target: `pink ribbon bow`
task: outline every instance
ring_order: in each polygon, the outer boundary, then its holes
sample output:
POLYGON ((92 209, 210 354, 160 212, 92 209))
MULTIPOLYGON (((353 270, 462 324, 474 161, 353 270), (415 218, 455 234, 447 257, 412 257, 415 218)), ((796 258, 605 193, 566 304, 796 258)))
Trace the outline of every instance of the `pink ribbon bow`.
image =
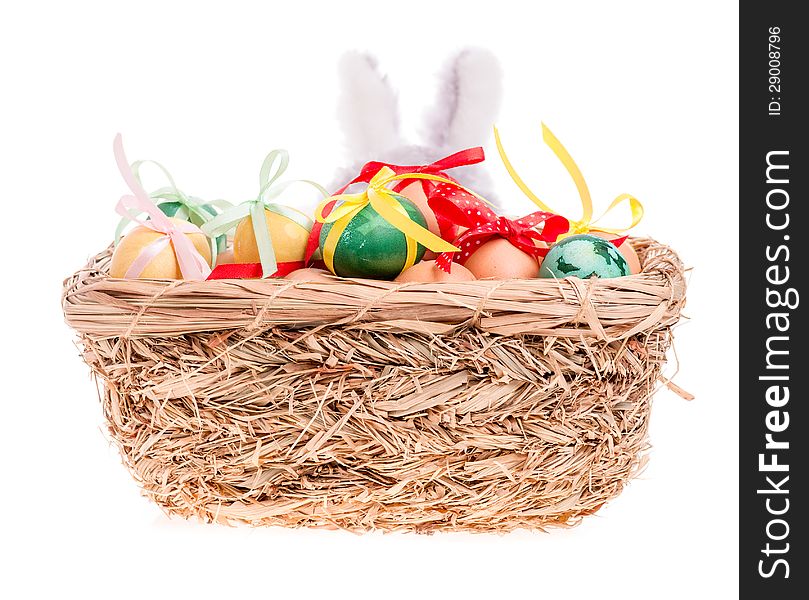
POLYGON ((132 193, 123 195, 116 206, 117 213, 163 235, 142 249, 125 274, 125 278, 137 278, 154 258, 170 244, 173 246, 182 276, 185 280, 205 280, 211 272, 210 266, 186 234, 197 233, 204 235, 200 228, 188 222, 174 223, 159 209, 136 179, 124 152, 121 134, 116 134, 113 147, 116 163, 123 178, 132 193), (143 221, 137 213, 145 213, 150 217, 143 221))

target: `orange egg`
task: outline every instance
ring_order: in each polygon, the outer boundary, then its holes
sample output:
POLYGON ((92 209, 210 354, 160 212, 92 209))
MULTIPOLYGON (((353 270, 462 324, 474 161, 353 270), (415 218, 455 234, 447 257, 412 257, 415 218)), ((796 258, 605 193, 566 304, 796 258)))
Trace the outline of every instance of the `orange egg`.
POLYGON ((537 278, 539 271, 539 263, 536 258, 523 252, 511 244, 507 239, 497 237, 483 244, 465 261, 464 266, 478 279, 524 279, 537 278))
POLYGON ((328 271, 315 268, 303 268, 291 272, 284 276, 284 279, 296 281, 306 281, 310 282, 315 281, 333 281, 334 279, 328 271))
MULTIPOLYGON (((265 216, 267 224, 267 229, 271 239, 277 262, 292 262, 303 261, 309 234, 309 230, 290 218, 265 209, 265 216)), ((237 263, 260 263, 260 258, 253 227, 252 217, 248 216, 239 223, 235 231, 233 245, 234 256, 237 263)), ((299 213, 303 222, 307 221, 308 217, 296 210, 286 207, 284 209, 289 211, 299 213)))
MULTIPOLYGON (((427 197, 424 193, 421 181, 415 181, 398 192, 400 194, 411 200, 418 208, 424 217, 427 224, 427 228, 434 234, 441 238, 441 231, 436 217, 433 211, 429 206, 427 197)), ((436 253, 427 249, 422 260, 429 260, 436 258, 436 253)), ((459 235, 457 227, 453 227, 448 233, 448 238, 453 239, 459 235)))
MULTIPOLYGON (((144 249, 164 235, 144 226, 138 226, 125 235, 117 245, 113 254, 110 269, 110 276, 116 278, 124 278, 131 265, 138 257, 144 249)), ((173 245, 170 243, 157 254, 135 278, 170 279, 182 279, 182 275, 173 245)), ((211 251, 208 239, 203 233, 191 233, 186 235, 209 265, 211 261, 211 251)), ((168 219, 176 224, 188 225, 187 222, 173 218, 168 219)))
POLYGON ((452 263, 450 274, 438 268, 434 260, 427 261, 422 261, 403 271, 395 280, 397 282, 423 282, 427 283, 434 282, 446 282, 471 281, 476 279, 474 275, 465 267, 457 263, 452 263))
MULTIPOLYGON (((630 274, 637 274, 642 271, 639 258, 633 247, 632 247, 629 239, 626 239, 618 248, 625 259, 630 270, 630 274)), ((597 231, 589 231, 588 233, 602 238, 611 241, 623 236, 597 231)))

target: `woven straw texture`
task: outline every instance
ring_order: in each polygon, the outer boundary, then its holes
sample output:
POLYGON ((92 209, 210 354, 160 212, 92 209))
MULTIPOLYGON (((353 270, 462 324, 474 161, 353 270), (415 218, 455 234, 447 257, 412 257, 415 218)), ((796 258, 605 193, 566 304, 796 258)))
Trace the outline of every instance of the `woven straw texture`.
POLYGON ((670 249, 650 239, 632 239, 643 266, 642 274, 617 279, 485 281, 427 284, 345 280, 306 283, 282 280, 235 280, 196 282, 112 279, 107 276, 109 248, 64 282, 63 307, 67 323, 78 332, 83 358, 100 381, 103 411, 110 435, 145 494, 169 513, 227 523, 429 532, 439 530, 496 531, 573 525, 618 494, 645 461, 651 397, 657 386, 671 384, 659 374, 686 296, 682 263, 670 249))

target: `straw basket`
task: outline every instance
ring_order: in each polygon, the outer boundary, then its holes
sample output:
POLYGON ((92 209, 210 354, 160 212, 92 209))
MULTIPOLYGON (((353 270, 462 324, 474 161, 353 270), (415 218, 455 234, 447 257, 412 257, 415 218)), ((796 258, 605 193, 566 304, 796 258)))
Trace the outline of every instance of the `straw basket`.
POLYGON ((111 279, 106 274, 111 256, 107 249, 64 283, 63 307, 67 322, 79 333, 84 360, 103 385, 103 410, 111 438, 146 495, 170 513, 220 522, 374 530, 457 530, 492 531, 572 525, 617 495, 644 463, 652 393, 664 381, 659 374, 686 296, 683 266, 672 250, 650 239, 633 239, 644 269, 641 274, 617 279, 484 281, 426 284, 347 280, 306 283, 277 279, 191 282, 111 279))

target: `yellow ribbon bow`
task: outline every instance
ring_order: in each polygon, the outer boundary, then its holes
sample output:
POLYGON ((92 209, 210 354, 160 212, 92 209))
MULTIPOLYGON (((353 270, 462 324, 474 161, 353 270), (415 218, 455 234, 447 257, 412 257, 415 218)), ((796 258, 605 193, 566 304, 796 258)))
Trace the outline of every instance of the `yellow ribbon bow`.
MULTIPOLYGON (((583 209, 582 218, 577 221, 570 220, 570 229, 568 233, 560 235, 558 239, 580 233, 586 233, 592 230, 612 234, 621 235, 638 224, 643 216, 643 207, 639 200, 629 194, 622 194, 615 198, 603 213, 594 220, 592 202, 588 187, 580 170, 566 149, 544 123, 542 123, 543 140, 551 149, 563 164, 573 180, 578 191, 583 209), (631 222, 627 227, 619 228, 598 227, 592 226, 621 203, 628 202, 632 217, 631 222)), ((498 131, 495 126, 494 135, 498 151, 505 167, 512 179, 524 194, 543 210, 557 214, 534 194, 516 172, 508 158, 502 145, 498 131)))
POLYGON ((329 197, 318 205, 315 211, 315 219, 321 223, 334 223, 324 243, 323 257, 329 270, 333 272, 333 264, 334 252, 344 229, 356 214, 369 205, 387 222, 405 235, 407 246, 407 255, 405 266, 412 266, 415 262, 419 243, 434 252, 458 252, 458 248, 412 220, 406 210, 396 198, 397 194, 386 187, 391 182, 403 179, 424 179, 432 181, 448 183, 463 188, 451 180, 438 176, 419 173, 408 173, 397 175, 388 167, 383 167, 372 178, 363 192, 352 194, 341 194, 329 197), (343 202, 325 216, 321 213, 327 204, 335 200, 343 202))

